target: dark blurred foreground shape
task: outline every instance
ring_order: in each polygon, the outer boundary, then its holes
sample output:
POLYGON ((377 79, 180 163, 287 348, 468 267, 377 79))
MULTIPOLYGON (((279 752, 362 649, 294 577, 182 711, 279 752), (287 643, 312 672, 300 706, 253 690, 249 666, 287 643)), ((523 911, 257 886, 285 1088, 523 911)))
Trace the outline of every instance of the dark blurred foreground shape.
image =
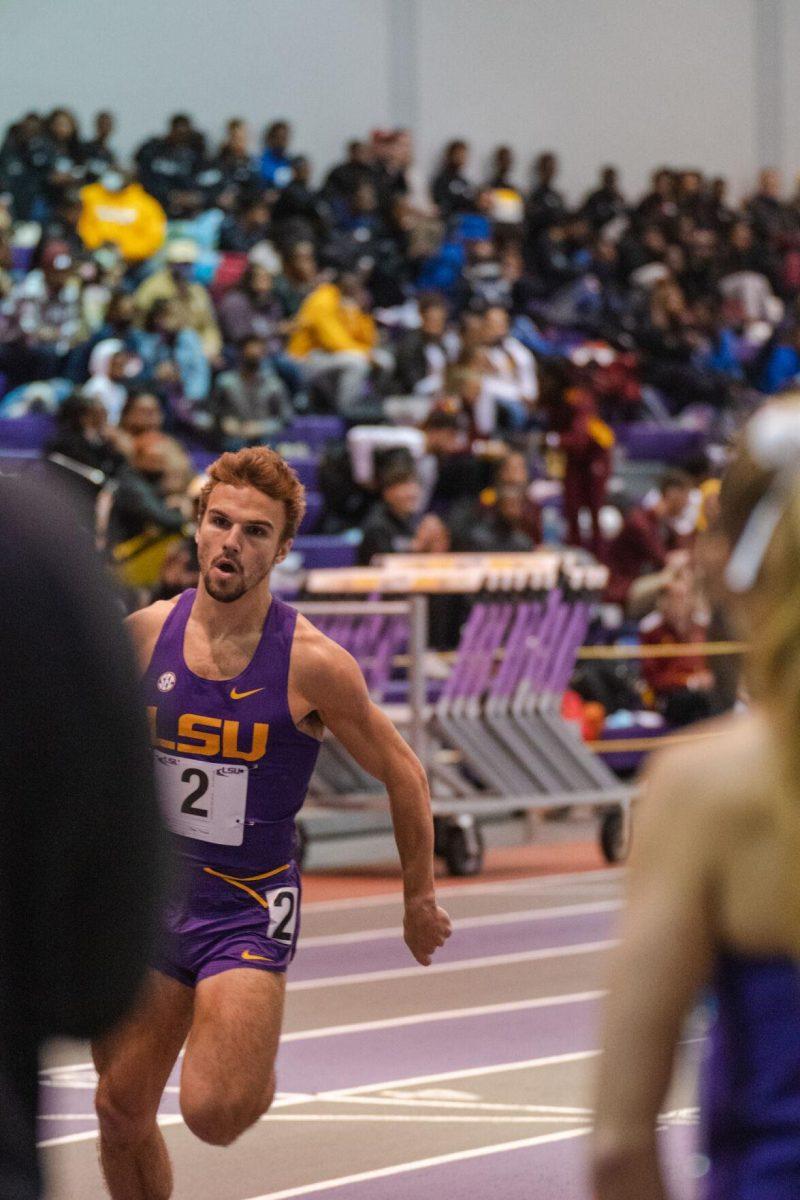
POLYGON ((48 503, 17 482, 0 479, 0 657, 4 685, 0 691, 0 1200, 32 1200, 40 1194, 35 1138, 38 1055, 42 1041, 53 1036, 93 1037, 118 1022, 135 997, 151 949, 165 865, 142 706, 139 702, 134 662, 115 603, 89 547, 79 537, 68 501, 48 487, 48 503))

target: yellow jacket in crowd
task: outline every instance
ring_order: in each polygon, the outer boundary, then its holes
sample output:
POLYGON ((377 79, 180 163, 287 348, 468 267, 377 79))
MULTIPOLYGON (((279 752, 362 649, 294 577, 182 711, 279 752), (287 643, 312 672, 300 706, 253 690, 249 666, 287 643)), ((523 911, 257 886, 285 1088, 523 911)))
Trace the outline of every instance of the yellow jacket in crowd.
POLYGON ((137 183, 131 183, 119 191, 109 191, 99 181, 84 187, 80 192, 82 207, 77 230, 87 249, 94 250, 107 243, 115 244, 127 262, 140 262, 154 255, 164 243, 166 231, 166 215, 158 202, 137 183))
POLYGON ((313 351, 332 353, 344 351, 354 351, 369 355, 375 347, 377 340, 375 325, 371 316, 355 306, 344 302, 341 291, 334 283, 319 285, 304 301, 295 319, 294 330, 288 345, 288 354, 301 359, 313 351))

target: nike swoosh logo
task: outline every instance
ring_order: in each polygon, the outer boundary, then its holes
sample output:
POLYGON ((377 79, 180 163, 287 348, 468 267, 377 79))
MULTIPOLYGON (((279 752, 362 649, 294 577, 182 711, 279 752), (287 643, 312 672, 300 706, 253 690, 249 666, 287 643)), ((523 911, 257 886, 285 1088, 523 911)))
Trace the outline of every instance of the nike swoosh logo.
POLYGON ((245 960, 250 961, 271 961, 268 957, 255 954, 245 949, 240 956, 245 960))
POLYGON ((258 693, 264 689, 263 687, 242 692, 238 692, 235 688, 231 690, 230 697, 233 700, 240 700, 258 693))

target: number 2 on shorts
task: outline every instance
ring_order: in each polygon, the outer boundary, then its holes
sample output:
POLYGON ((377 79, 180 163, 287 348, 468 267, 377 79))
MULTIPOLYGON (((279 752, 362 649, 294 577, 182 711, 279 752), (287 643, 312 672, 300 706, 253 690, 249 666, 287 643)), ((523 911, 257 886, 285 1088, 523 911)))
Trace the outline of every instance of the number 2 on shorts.
POLYGON ((297 922, 298 910, 298 887, 286 886, 266 893, 266 898, 268 905, 268 937, 286 944, 291 943, 294 937, 297 922))

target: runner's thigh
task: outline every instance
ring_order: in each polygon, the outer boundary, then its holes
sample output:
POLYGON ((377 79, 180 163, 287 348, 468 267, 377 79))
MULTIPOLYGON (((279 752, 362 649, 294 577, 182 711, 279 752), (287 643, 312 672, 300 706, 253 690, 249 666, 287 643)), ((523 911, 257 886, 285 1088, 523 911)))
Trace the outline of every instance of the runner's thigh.
POLYGON ((284 973, 242 968, 223 972, 199 981, 196 990, 194 1015, 184 1058, 181 1081, 182 1102, 198 1095, 219 1094, 218 1088, 232 1097, 232 1091, 253 1097, 270 1094, 274 1083, 274 1065, 279 1042, 283 1013, 286 978, 284 973))
POLYGON ((103 1085, 110 1089, 116 1101, 124 1102, 129 1095, 156 1107, 190 1027, 194 997, 193 990, 157 971, 150 971, 139 1000, 131 1014, 114 1029, 93 1044, 93 1058, 103 1085))

